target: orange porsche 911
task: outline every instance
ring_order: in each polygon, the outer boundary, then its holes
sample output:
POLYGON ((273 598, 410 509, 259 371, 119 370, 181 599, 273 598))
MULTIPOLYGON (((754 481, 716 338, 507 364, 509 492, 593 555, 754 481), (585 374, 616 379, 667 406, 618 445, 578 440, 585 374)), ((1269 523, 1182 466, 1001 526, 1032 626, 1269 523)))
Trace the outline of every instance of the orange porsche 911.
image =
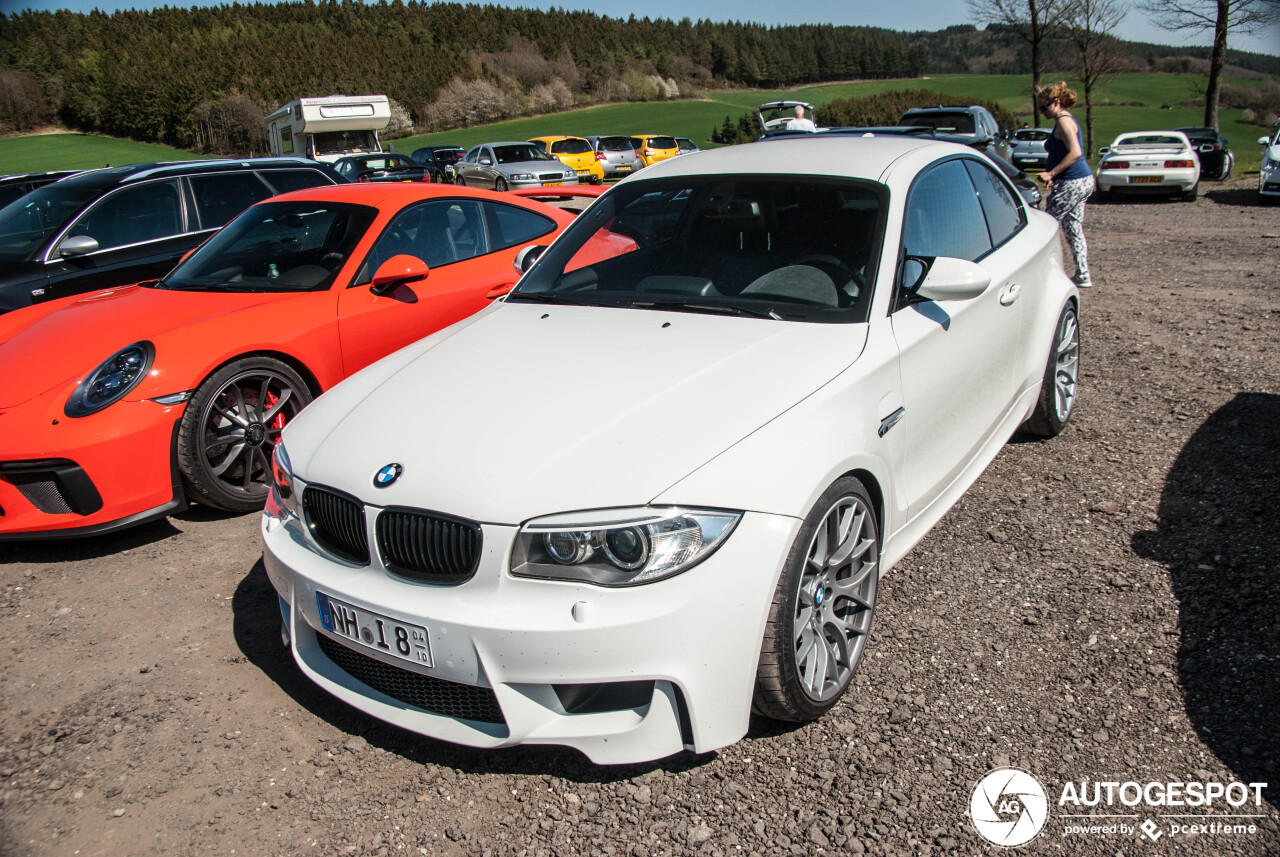
MULTIPOLYGON (((515 256, 528 245, 547 244, 572 221, 573 213, 520 196, 436 185, 371 185, 327 187, 290 193, 249 207, 162 279, 44 303, 0 316, 0 488, 0 540, 97 534, 180 511, 190 500, 226 511, 249 511, 262 506, 270 484, 273 447, 284 425, 316 396, 375 360, 478 311, 515 284, 515 256)), ((595 196, 599 189, 571 188, 573 196, 595 196)))

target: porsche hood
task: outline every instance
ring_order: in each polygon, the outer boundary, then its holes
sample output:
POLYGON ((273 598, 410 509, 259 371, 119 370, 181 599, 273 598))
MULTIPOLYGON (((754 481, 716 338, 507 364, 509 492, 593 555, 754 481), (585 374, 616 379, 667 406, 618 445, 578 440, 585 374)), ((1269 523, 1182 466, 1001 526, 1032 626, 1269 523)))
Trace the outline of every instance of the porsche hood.
POLYGON ((488 523, 516 524, 533 517, 562 512, 645 504, 691 472, 812 393, 856 359, 866 342, 866 325, 794 323, 687 313, 612 308, 504 304, 377 363, 322 396, 285 430, 285 443, 299 479, 339 489, 374 505, 424 508, 488 523), (375 488, 374 475, 387 464, 400 464, 403 475, 389 487, 375 488))

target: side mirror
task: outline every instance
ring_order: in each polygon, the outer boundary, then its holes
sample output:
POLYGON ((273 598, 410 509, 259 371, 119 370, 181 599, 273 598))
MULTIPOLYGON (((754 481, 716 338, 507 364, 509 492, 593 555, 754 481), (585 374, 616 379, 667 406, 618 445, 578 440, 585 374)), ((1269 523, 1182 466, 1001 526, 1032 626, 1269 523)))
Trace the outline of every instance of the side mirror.
MULTIPOLYGON (((991 276, 980 266, 970 261, 947 257, 936 257, 926 268, 922 280, 914 290, 914 294, 923 299, 935 301, 967 300, 981 295, 991 283, 991 276)), ((912 261, 926 262, 917 257, 908 257, 908 266, 912 261)))
POLYGON ((517 272, 522 274, 528 271, 536 262, 544 252, 548 249, 546 245, 533 245, 524 248, 517 253, 514 259, 514 266, 517 272))
POLYGON ((492 164, 491 159, 485 158, 481 158, 478 163, 485 166, 491 166, 492 164))
POLYGON ((426 263, 416 257, 404 253, 392 257, 384 262, 374 274, 370 291, 379 296, 387 294, 400 285, 425 280, 431 271, 426 263))
POLYGON ((1270 138, 1266 136, 1258 138, 1258 144, 1264 146, 1268 146, 1270 143, 1270 138))
POLYGON ((99 249, 99 242, 89 235, 76 235, 63 240, 58 249, 58 254, 63 257, 76 257, 95 252, 99 249))

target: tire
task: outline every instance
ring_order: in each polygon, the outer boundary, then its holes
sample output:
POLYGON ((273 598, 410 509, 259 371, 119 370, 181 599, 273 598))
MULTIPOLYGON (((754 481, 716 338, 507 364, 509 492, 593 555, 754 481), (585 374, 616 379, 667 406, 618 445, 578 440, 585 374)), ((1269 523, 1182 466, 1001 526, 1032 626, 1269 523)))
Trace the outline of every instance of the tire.
POLYGON ((1198 183, 1189 190, 1185 190, 1181 192, 1181 197, 1182 201, 1191 202, 1196 200, 1198 196, 1198 183))
POLYGON ((1032 415, 1023 425, 1023 429, 1029 434, 1041 437, 1055 437, 1063 431, 1074 408, 1080 375, 1080 341, 1077 309, 1070 303, 1061 312, 1056 327, 1039 397, 1032 415))
POLYGON ((508 184, 504 178, 500 177, 495 180, 495 191, 499 193, 508 191, 508 184))
POLYGON ((816 720, 832 708, 848 688, 864 652, 872 624, 880 565, 879 532, 874 505, 861 482, 854 477, 841 477, 826 490, 805 519, 783 569, 770 610, 762 642, 753 701, 754 711, 776 720, 798 722, 816 720))
POLYGON ((222 367, 199 385, 180 422, 176 456, 186 492, 192 500, 219 509, 236 512, 253 511, 262 507, 271 484, 271 455, 284 425, 313 400, 310 390, 294 369, 279 360, 263 356, 238 359, 222 367), (259 405, 264 400, 268 403, 265 412, 259 405))

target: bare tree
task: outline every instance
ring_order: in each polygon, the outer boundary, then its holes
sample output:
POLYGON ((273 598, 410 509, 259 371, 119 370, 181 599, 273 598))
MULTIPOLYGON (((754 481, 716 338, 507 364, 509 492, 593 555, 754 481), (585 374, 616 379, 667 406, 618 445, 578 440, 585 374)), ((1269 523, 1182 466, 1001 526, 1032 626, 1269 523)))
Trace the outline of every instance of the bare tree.
POLYGON ((1085 108, 1085 157, 1094 150, 1094 128, 1093 95, 1096 84, 1102 79, 1125 69, 1128 64, 1122 43, 1112 35, 1128 13, 1121 0, 1070 0, 1064 7, 1061 22, 1063 32, 1076 49, 1076 70, 1083 84, 1085 108))
POLYGON ((1259 32, 1280 18, 1280 4, 1274 0, 1143 0, 1138 7, 1151 14, 1156 25, 1169 31, 1213 32, 1213 39, 1209 75, 1205 96, 1205 126, 1218 127, 1218 110, 1229 31, 1250 34, 1259 32))
MULTIPOLYGON (((1031 47, 1032 93, 1041 86, 1042 66, 1041 44, 1049 37, 1059 21, 1064 0, 966 0, 973 20, 986 24, 998 23, 1007 26, 1031 47)), ((1038 104, 1033 96, 1034 125, 1039 128, 1041 116, 1038 104)))

